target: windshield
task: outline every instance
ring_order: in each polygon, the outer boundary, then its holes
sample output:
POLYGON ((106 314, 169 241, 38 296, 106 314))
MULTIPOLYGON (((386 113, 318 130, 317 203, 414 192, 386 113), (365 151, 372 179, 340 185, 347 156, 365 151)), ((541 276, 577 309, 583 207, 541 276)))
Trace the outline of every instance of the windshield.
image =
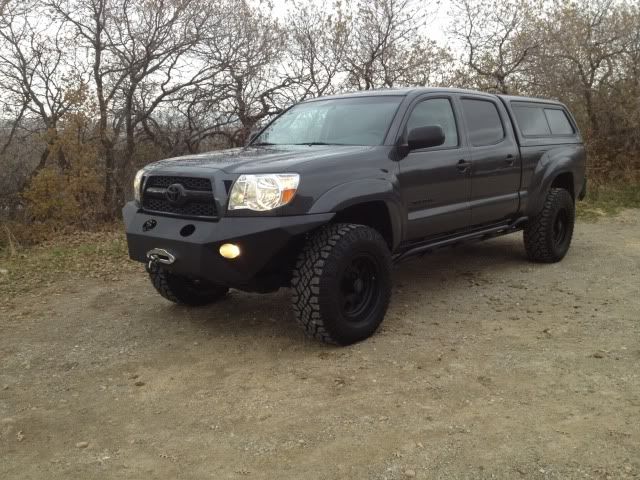
POLYGON ((357 145, 370 146, 382 144, 393 117, 403 97, 399 96, 373 96, 365 97, 320 100, 296 105, 274 120, 251 144, 256 145, 357 145))

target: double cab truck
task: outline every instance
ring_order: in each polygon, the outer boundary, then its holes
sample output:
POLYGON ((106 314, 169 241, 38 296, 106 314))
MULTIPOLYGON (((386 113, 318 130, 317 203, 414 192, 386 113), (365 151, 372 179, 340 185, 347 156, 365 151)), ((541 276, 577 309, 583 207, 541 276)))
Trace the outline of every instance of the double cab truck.
POLYGON ((567 254, 573 234, 576 203, 586 192, 585 147, 574 118, 564 105, 556 101, 441 88, 411 88, 360 92, 308 100, 290 107, 253 136, 245 147, 162 160, 146 166, 135 175, 134 198, 123 209, 130 258, 145 263, 152 283, 160 295, 173 302, 196 306, 223 300, 230 288, 265 293, 284 287, 291 288, 294 317, 310 337, 344 346, 371 336, 384 318, 392 292, 392 264, 442 247, 522 231, 527 258, 536 262, 558 262, 567 254))

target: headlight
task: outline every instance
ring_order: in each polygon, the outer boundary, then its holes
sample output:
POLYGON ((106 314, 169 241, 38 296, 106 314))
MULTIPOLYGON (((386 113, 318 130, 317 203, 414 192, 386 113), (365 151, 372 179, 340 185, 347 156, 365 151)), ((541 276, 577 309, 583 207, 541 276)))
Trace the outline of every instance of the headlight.
POLYGON ((267 211, 288 204, 293 198, 296 192, 300 178, 298 174, 289 173, 287 174, 275 174, 241 175, 235 182, 231 190, 229 202, 229 210, 247 209, 257 211, 267 211))
POLYGON ((134 178, 133 186, 135 202, 140 203, 141 199, 141 195, 142 181, 145 171, 146 173, 145 169, 140 169, 136 174, 134 178))

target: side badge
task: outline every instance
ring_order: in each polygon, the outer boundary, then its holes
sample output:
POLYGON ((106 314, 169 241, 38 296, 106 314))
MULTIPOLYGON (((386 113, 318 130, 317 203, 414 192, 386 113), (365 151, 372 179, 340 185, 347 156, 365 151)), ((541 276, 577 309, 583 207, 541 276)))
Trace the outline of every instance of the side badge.
POLYGON ((142 227, 143 231, 146 232, 153 229, 157 225, 157 221, 154 219, 150 219, 146 221, 145 221, 142 227))

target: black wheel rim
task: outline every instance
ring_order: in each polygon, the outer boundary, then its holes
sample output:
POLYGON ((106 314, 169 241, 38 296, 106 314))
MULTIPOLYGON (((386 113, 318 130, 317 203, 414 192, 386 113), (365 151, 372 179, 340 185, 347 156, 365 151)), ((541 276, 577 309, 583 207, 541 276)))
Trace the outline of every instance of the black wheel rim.
POLYGON ((554 242, 557 246, 563 244, 567 236, 569 220, 568 214, 566 210, 562 209, 557 213, 553 226, 553 234, 554 242))
POLYGON ((379 268, 377 263, 370 255, 358 255, 351 260, 344 270, 340 282, 341 304, 344 317, 351 322, 357 322, 362 320, 374 308, 376 299, 379 293, 380 284, 379 281, 379 268))

